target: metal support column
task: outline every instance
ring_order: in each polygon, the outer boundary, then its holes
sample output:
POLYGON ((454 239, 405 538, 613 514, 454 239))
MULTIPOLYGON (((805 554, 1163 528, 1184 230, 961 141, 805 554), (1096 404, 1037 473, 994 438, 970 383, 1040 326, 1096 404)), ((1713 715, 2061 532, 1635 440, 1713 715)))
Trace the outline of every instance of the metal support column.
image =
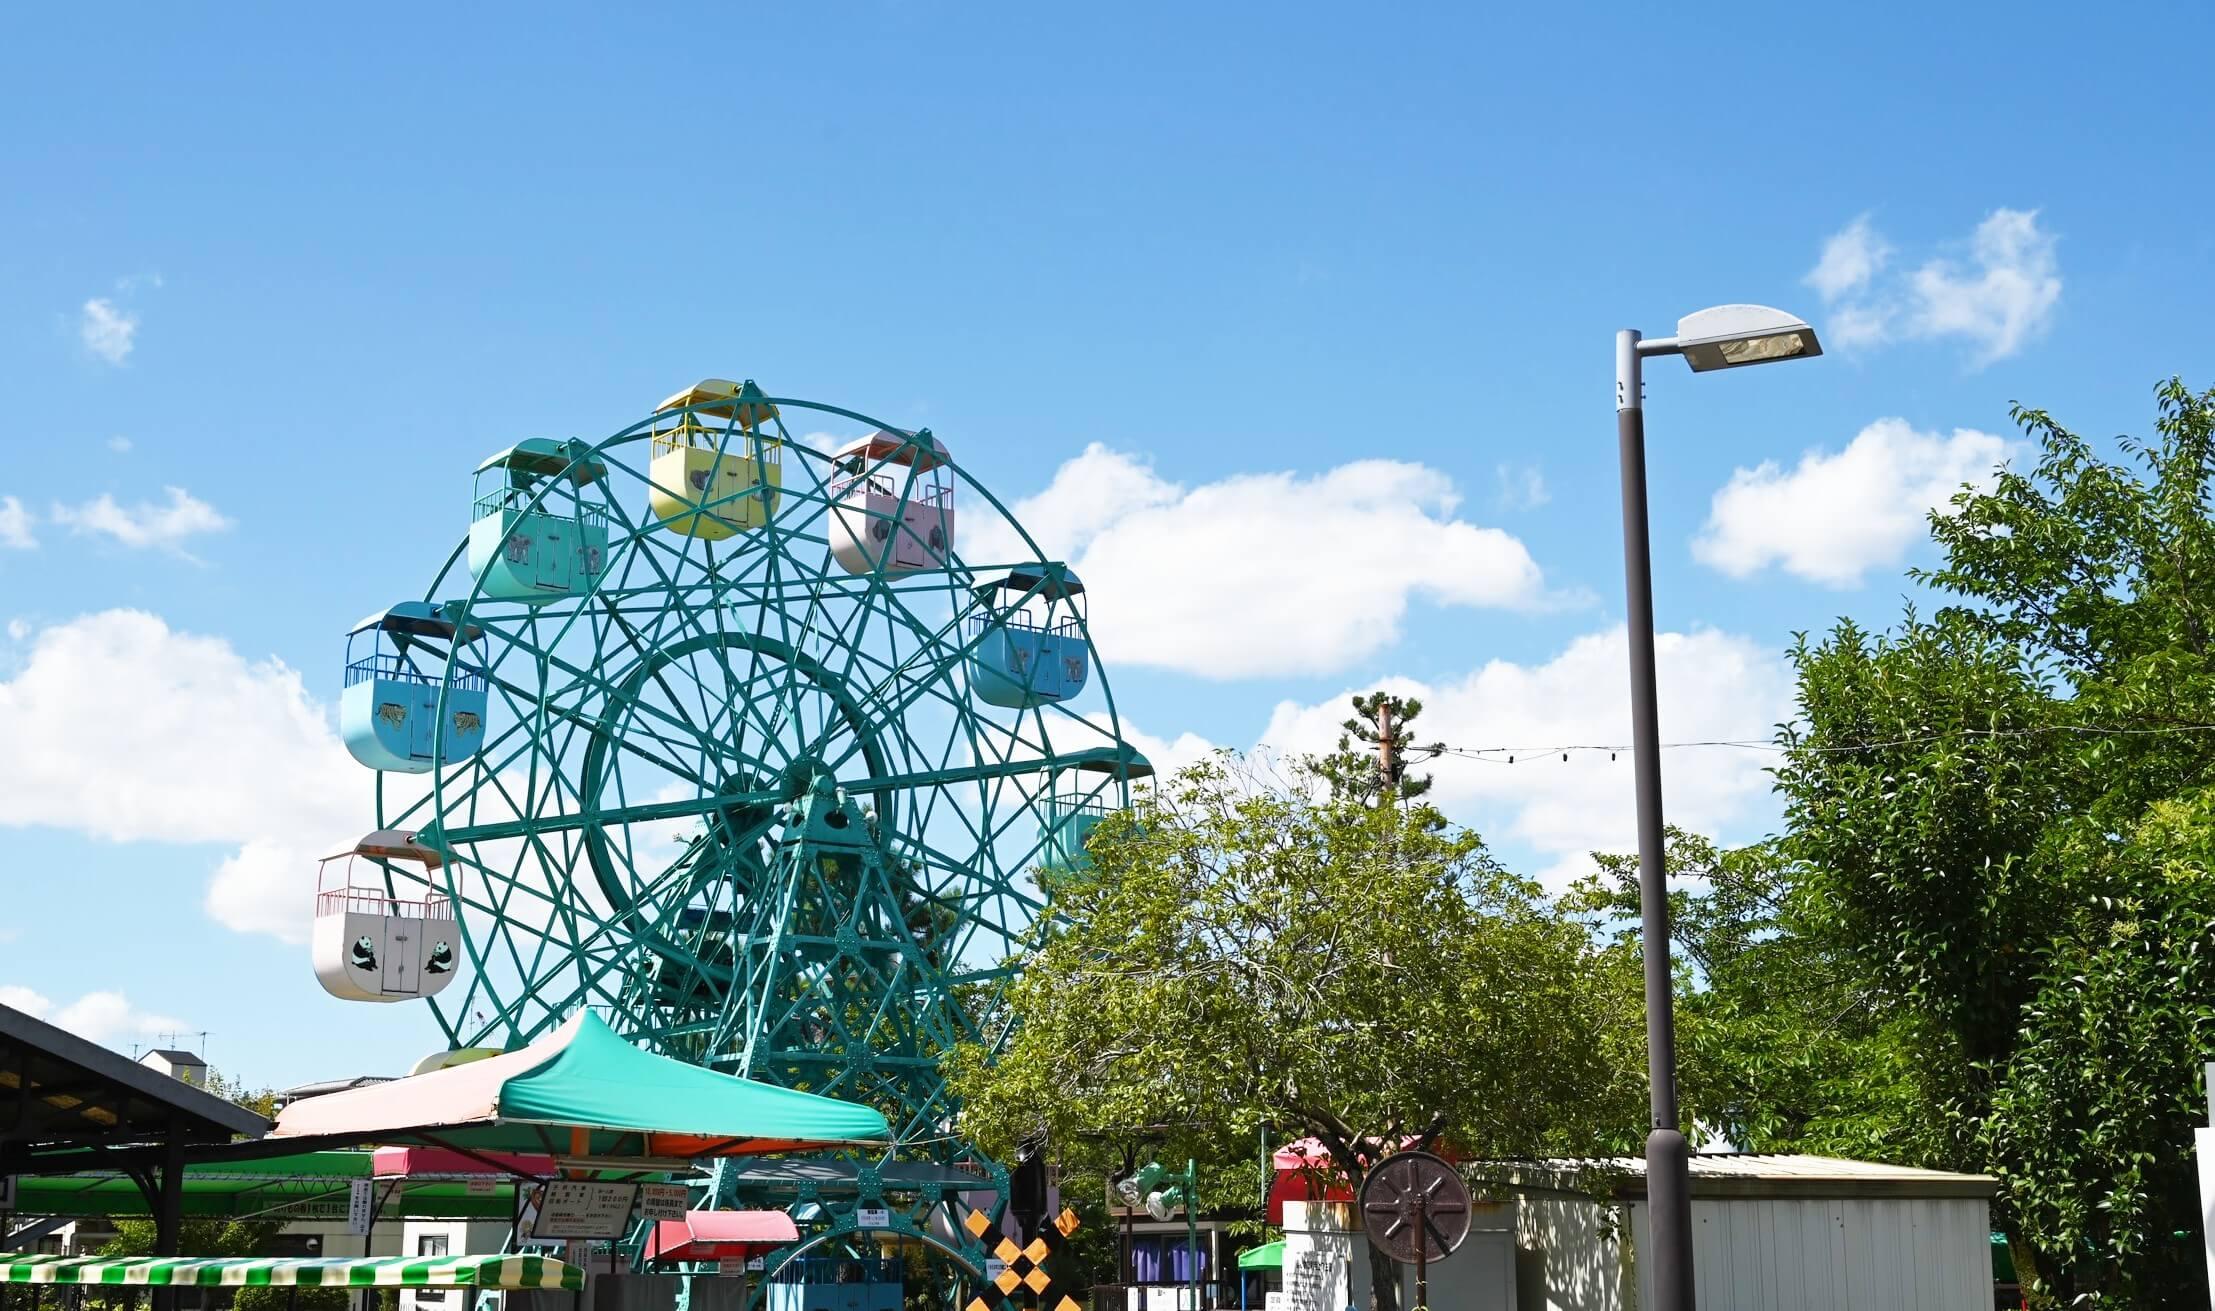
MULTIPOLYGON (((157 1257, 175 1257, 179 1255, 182 1201, 184 1186, 184 1143, 173 1132, 163 1147, 154 1210, 155 1238, 153 1255, 157 1257)), ((176 1304, 176 1289, 162 1285, 153 1291, 150 1311, 174 1311, 176 1304)))

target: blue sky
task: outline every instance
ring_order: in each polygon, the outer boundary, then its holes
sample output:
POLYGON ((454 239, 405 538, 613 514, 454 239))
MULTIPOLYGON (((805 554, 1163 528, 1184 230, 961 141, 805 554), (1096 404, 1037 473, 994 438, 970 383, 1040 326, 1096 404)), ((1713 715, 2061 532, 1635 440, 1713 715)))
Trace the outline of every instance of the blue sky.
MULTIPOLYGON (((870 4, 825 11, 192 11, 49 6, 12 15, 0 48, 0 480, 1 989, 126 1049, 169 1020, 204 1031, 215 1063, 271 1084, 408 1064, 431 1040, 422 1016, 325 999, 299 946, 262 929, 306 919, 308 882, 250 885, 265 906, 210 908, 210 878, 254 841, 298 832, 301 809, 366 807, 369 775, 319 774, 346 624, 423 586, 465 526, 468 468, 522 435, 605 436, 696 377, 740 376, 933 431, 1094 582, 1101 657, 1128 715, 1158 748, 1317 744, 1345 692, 1396 679, 1429 695, 1437 734, 1470 746, 1623 740, 1610 335, 1723 301, 1766 301, 1810 316, 1832 345, 1820 362, 1698 379, 1664 360, 1648 380, 1667 737, 1762 736, 1790 706, 1778 654, 1796 630, 1896 614, 1922 508, 2006 452, 2008 402, 2037 403, 2091 434, 2146 430, 2153 382, 2173 372, 2204 384, 2211 109, 2173 53, 2207 43, 2208 12, 1875 5, 1745 12, 1265 6, 1062 8, 870 4)), ((1627 836, 1628 766, 1440 763, 1440 797, 1521 867, 1557 880, 1627 836)), ((1750 752, 1673 755, 1671 806, 1728 839, 1759 836, 1771 817, 1750 752)))

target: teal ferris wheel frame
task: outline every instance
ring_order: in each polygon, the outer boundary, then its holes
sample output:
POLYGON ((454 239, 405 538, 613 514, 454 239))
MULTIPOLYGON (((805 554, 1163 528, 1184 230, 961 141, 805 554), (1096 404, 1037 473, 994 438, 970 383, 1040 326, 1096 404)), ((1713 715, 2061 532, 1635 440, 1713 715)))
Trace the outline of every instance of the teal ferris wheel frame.
POLYGON ((1043 908, 1038 871, 1078 860, 1088 818, 1128 804, 1130 783, 1152 771, 1124 738, 1113 695, 1096 659, 1083 697, 1013 708, 983 704, 971 688, 973 661, 1008 610, 979 580, 1019 577, 1054 631, 1091 637, 1069 573, 932 439, 832 404, 760 394, 767 421, 748 424, 707 404, 661 410, 597 443, 565 442, 566 470, 530 491, 527 513, 605 517, 606 557, 589 586, 551 601, 493 596, 458 545, 426 591, 463 640, 416 643, 406 658, 440 681, 440 723, 455 682, 482 679, 490 694, 481 749, 417 775, 377 775, 378 827, 410 830, 443 857, 438 875, 460 918, 461 978, 431 1003, 450 1046, 512 1048, 542 1035, 580 1007, 596 1008, 620 1033, 673 1056, 751 1077, 879 1105, 895 1125, 895 1151, 962 1161, 937 1057, 955 1041, 999 1045, 1013 1020, 1003 1003, 1011 959, 1043 908), (787 412, 855 424, 943 469, 959 505, 997 517, 983 539, 1011 559, 967 560, 950 540, 934 568, 848 572, 835 561, 830 538, 856 476, 898 487, 898 513, 915 493, 914 461, 896 455, 838 465, 812 436, 787 429, 787 412), (717 456, 784 457, 781 483, 746 488, 758 526, 717 541, 680 531, 647 507, 648 492, 682 493, 654 481, 646 451, 678 421, 712 432, 717 456))

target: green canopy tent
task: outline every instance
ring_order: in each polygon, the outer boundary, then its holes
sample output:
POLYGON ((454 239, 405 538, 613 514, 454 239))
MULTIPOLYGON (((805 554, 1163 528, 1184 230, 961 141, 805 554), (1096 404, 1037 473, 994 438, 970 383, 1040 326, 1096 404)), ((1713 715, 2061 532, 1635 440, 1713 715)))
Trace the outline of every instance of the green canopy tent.
POLYGON ((555 1259, 528 1255, 354 1258, 93 1258, 0 1254, 0 1284, 105 1285, 208 1288, 265 1286, 454 1288, 580 1290, 584 1287, 583 1270, 555 1259))
POLYGON ((888 1147, 892 1132, 883 1114, 874 1108, 739 1078, 648 1052, 629 1043, 590 1012, 579 1012, 548 1038, 520 1050, 356 1090, 299 1100, 280 1112, 271 1141, 321 1145, 424 1142, 472 1153, 546 1153, 565 1163, 663 1168, 704 1157, 848 1146, 888 1147))
MULTIPOLYGON (((1281 1271, 1284 1259, 1285 1242, 1281 1239, 1246 1250, 1238 1255, 1236 1265, 1242 1276, 1247 1272, 1281 1271)), ((1239 1281, 1240 1307, 1244 1311, 1247 1305, 1247 1288, 1245 1279, 1241 1277, 1239 1281)))

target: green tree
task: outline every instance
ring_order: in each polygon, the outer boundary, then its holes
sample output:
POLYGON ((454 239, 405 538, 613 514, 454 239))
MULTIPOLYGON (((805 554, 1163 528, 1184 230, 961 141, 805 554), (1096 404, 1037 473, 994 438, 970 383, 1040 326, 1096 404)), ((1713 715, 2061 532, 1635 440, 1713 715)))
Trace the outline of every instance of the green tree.
POLYGON ((1917 575, 1947 602, 1928 620, 1911 610, 1893 633, 1875 636, 1849 623, 1795 648, 1801 710, 1777 778, 1788 809, 1779 853, 1793 864, 1820 929, 1892 1000, 1926 1024, 1931 1078, 1950 1115, 1939 1157, 1992 1171, 2006 1182, 1997 1214, 2039 1296, 2056 1305, 2156 1308, 2206 1298, 2199 1244, 2171 1237, 2199 1228, 2189 1133, 2203 1106, 2194 1076, 2215 1035, 2215 969, 2206 958, 2215 923, 2215 732, 2215 517, 2215 397, 2171 381, 2159 389, 2158 436, 2109 460, 2043 412, 2017 407, 2014 417, 2040 449, 2033 471, 2003 473, 1989 492, 1966 490, 1932 520, 1943 563, 1917 575))
POLYGON ((1434 782, 1429 775, 1410 773, 1410 765, 1435 758, 1446 750, 1443 743, 1416 744, 1411 724, 1423 711, 1422 701, 1378 691, 1349 700, 1355 715, 1344 721, 1335 751, 1311 761, 1311 766, 1339 796, 1375 805, 1387 799, 1406 803, 1427 794, 1434 782))
MULTIPOLYGON (((1743 1151, 1793 1151, 1884 1160, 1927 1159, 1934 1153, 1932 1093, 1920 1074, 1930 1055, 1924 1028, 1913 1013, 1891 1002, 1869 974, 1826 935, 1809 896, 1771 842, 1728 851, 1697 835, 1670 828, 1665 862, 1679 890, 1671 892, 1672 940, 1679 968, 1677 1008, 1681 1099, 1687 1122, 1720 1133, 1743 1151)), ((1637 959, 1638 876, 1635 856, 1594 853, 1602 872, 1575 888, 1563 904, 1592 918, 1597 930, 1637 959)))
MULTIPOLYGON (((177 1251, 183 1255, 225 1258, 246 1258, 266 1255, 272 1239, 283 1227, 278 1221, 187 1218, 180 1221, 177 1251)), ((116 1223, 116 1235, 98 1250, 98 1256, 109 1258, 151 1257, 156 1249, 156 1226, 151 1219, 122 1219, 116 1223)), ((126 1306, 134 1304, 138 1296, 137 1290, 112 1289, 114 1304, 126 1306)))
MULTIPOLYGON (((346 1311, 352 1301, 352 1289, 336 1286, 324 1286, 296 1288, 265 1285, 240 1288, 233 1297, 230 1311, 346 1311)), ((389 1295, 390 1290, 378 1290, 389 1295)))
MULTIPOLYGON (((1055 879, 1049 929, 1026 959, 1012 1001, 1023 1022, 999 1057, 972 1046, 948 1062, 967 1133, 995 1151, 1044 1126, 1058 1144, 1129 1141, 1144 1131, 1164 1160, 1191 1155, 1213 1164, 1202 1203, 1253 1206, 1259 1197, 1258 1136, 1318 1138, 1347 1182, 1358 1188, 1366 1166, 1408 1139, 1497 1158, 1551 1150, 1586 1151, 1634 1142, 1642 1106, 1635 967, 1594 948, 1583 926, 1494 862, 1475 833, 1452 829, 1428 806, 1373 806, 1331 795, 1313 773, 1265 779, 1226 754, 1181 772, 1134 812, 1105 820, 1088 841, 1089 864, 1055 879)), ((1370 1254, 1379 1305, 1397 1302, 1389 1259, 1370 1254)))

